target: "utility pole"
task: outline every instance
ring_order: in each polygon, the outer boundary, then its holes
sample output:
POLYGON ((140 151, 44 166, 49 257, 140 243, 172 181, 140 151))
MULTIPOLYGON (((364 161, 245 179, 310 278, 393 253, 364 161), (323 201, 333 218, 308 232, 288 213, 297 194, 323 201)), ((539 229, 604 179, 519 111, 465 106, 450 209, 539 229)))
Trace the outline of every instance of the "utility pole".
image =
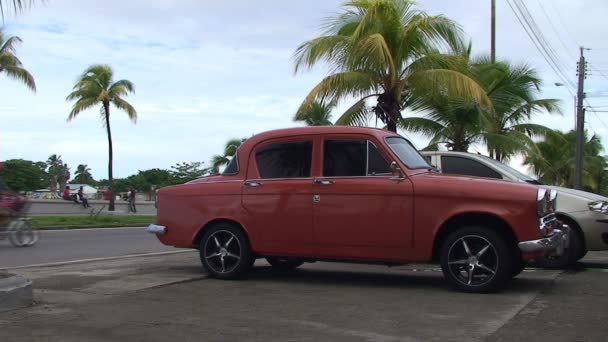
POLYGON ((496 0, 491 0, 491 63, 495 63, 496 55, 496 0))
POLYGON ((575 189, 583 190, 582 181, 583 160, 584 154, 584 145, 585 141, 584 132, 584 117, 585 115, 583 105, 585 95, 584 92, 584 81, 586 77, 587 67, 584 55, 585 47, 580 47, 580 58, 577 66, 578 86, 577 94, 576 129, 575 173, 575 180, 574 185, 575 189))

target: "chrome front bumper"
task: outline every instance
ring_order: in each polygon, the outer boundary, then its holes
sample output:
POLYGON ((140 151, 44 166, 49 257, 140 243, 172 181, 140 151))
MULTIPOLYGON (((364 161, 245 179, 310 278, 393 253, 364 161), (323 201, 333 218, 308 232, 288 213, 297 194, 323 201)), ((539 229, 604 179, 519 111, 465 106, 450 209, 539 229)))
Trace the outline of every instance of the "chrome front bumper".
POLYGON ((146 229, 147 232, 150 233, 160 235, 166 234, 167 228, 164 226, 154 224, 150 224, 146 229))
POLYGON ((546 255, 551 255, 560 256, 564 254, 564 252, 568 245, 568 237, 569 227, 563 224, 562 229, 554 229, 552 235, 546 238, 520 242, 518 245, 523 254, 532 253, 542 253, 546 255))

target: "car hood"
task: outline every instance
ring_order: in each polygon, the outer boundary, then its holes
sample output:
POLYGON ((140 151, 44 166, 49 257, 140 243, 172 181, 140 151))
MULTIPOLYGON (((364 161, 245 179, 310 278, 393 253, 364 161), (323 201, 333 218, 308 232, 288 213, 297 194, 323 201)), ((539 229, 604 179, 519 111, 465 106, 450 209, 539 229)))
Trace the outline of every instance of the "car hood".
POLYGON ((568 188, 556 186, 543 186, 541 187, 557 190, 561 194, 566 194, 572 196, 579 197, 579 198, 591 201, 604 201, 608 202, 608 198, 600 195, 589 192, 568 188))

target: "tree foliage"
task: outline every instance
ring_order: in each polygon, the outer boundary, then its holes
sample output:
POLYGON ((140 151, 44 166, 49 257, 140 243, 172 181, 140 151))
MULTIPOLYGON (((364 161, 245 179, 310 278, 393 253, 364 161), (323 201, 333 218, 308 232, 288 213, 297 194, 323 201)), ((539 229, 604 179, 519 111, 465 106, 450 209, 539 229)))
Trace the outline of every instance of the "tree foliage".
POLYGON ((170 174, 172 179, 175 184, 179 184, 188 182, 201 177, 209 173, 209 169, 203 167, 204 162, 181 162, 183 163, 178 163, 171 167, 170 174))
POLYGON ((75 177, 73 181, 74 183, 81 184, 93 184, 94 182, 93 175, 92 177, 91 170, 87 164, 79 164, 75 172, 75 177))
MULTIPOLYGON (((573 187, 574 183, 575 157, 576 131, 570 131, 566 133, 558 132, 548 136, 542 141, 536 143, 535 148, 525 158, 524 164, 529 166, 534 174, 539 177, 540 181, 548 184, 569 187, 573 187)), ((583 186, 589 191, 597 193, 608 185, 606 177, 606 170, 608 164, 602 155, 603 147, 599 137, 593 135, 590 138, 586 132, 585 137, 583 171, 583 186)))
POLYGON ((4 167, 0 171, 0 180, 4 182, 5 186, 14 191, 32 191, 46 187, 48 183, 48 176, 46 172, 46 163, 42 162, 36 162, 20 159, 11 159, 3 162, 4 167))
POLYGON ((425 111, 424 117, 413 117, 401 119, 400 126, 409 131, 419 133, 432 139, 427 149, 437 148, 438 144, 445 144, 449 150, 460 151, 467 151, 472 144, 484 144, 490 152, 491 156, 499 160, 506 160, 514 155, 526 152, 534 143, 532 139, 551 134, 552 130, 544 126, 530 123, 532 116, 539 112, 560 113, 557 99, 536 99, 541 81, 535 70, 525 65, 515 65, 502 61, 493 63, 486 57, 470 59, 470 44, 467 50, 457 52, 466 63, 460 66, 459 70, 471 76, 483 87, 492 103, 493 110, 488 110, 479 104, 461 99, 444 96, 423 97, 416 100, 416 108, 425 111))
MULTIPOLYGON (((16 36, 10 37, 6 37, 1 27, 0 28, 0 75, 5 75, 10 78, 20 81, 33 91, 36 91, 36 85, 33 77, 23 66, 16 54, 16 47, 22 42, 20 38, 16 36)), ((0 9, 2 9, 2 4, 0 1, 0 9)))
POLYGON ((215 174, 219 173, 220 168, 227 165, 230 161, 236 154, 237 151, 240 146, 246 139, 246 138, 237 139, 239 138, 234 138, 227 141, 224 147, 223 154, 213 155, 211 162, 211 166, 209 170, 210 173, 215 174))
POLYGON ((301 109, 305 111, 297 112, 294 117, 294 121, 300 121, 304 122, 308 126, 320 126, 333 125, 331 120, 332 112, 336 106, 336 101, 327 101, 324 99, 314 101, 308 108, 301 109))
POLYGON ((463 98, 491 107, 491 103, 483 90, 473 79, 449 66, 460 63, 459 56, 442 54, 438 51, 444 47, 462 45, 462 31, 456 23, 442 16, 432 16, 416 8, 412 0, 353 0, 345 4, 341 13, 327 20, 323 34, 319 37, 304 43, 295 52, 295 72, 303 68, 309 68, 322 61, 330 65, 330 74, 312 89, 299 108, 298 113, 306 113, 317 98, 335 101, 353 98, 357 100, 335 123, 343 125, 365 125, 373 115, 383 121, 391 131, 396 131, 398 122, 402 117, 401 111, 406 107, 408 98, 431 94, 446 94, 463 98), (375 105, 371 108, 366 105, 366 99, 376 99, 375 105))

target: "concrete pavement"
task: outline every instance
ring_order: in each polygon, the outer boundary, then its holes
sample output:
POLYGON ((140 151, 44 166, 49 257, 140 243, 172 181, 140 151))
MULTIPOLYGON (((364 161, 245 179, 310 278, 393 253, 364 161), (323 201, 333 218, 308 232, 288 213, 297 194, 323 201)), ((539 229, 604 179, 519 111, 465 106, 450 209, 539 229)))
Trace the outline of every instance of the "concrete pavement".
POLYGON ((307 264, 292 274, 275 274, 262 260, 256 263, 257 267, 247 279, 240 281, 221 281, 208 278, 201 272, 197 252, 188 253, 19 270, 36 283, 35 295, 38 303, 33 307, 0 314, 0 340, 5 341, 202 341, 421 341, 538 340, 566 341, 571 340, 604 340, 608 329, 597 322, 605 321, 607 300, 603 289, 607 280, 608 255, 591 253, 593 270, 562 274, 556 271, 526 270, 504 293, 484 295, 458 293, 449 289, 435 266, 415 265, 391 268, 377 266, 319 263, 307 264))
POLYGON ((6 240, 0 241, 0 269, 35 264, 60 262, 92 258, 120 256, 125 255, 169 251, 178 251, 174 248, 162 245, 155 236, 145 232, 145 228, 105 228, 101 229, 64 230, 56 231, 40 231, 41 236, 39 241, 35 246, 26 248, 15 248, 6 240))

